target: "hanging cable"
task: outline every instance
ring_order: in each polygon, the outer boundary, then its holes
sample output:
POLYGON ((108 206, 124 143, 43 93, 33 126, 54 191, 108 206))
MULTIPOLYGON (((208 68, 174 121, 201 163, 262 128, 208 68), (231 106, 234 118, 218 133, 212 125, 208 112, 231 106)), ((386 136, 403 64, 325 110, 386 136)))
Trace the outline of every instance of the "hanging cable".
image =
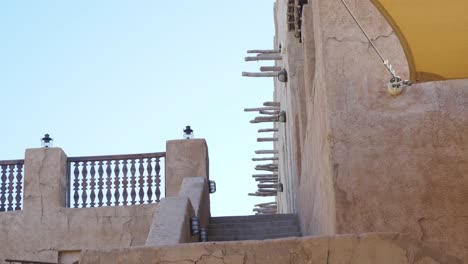
MULTIPOLYGON (((371 45, 382 61, 384 64, 386 60, 384 59, 382 55, 374 44, 373 42, 362 26, 357 19, 344 0, 341 0, 341 1, 347 10, 350 14, 353 19, 360 29, 371 45)), ((392 71, 389 72, 395 77, 392 71)))
POLYGON ((345 7, 368 41, 379 57, 386 68, 392 76, 391 80, 390 80, 388 88, 389 92, 393 95, 396 95, 400 93, 403 86, 408 86, 412 84, 410 82, 406 80, 402 80, 399 76, 396 75, 395 71, 389 61, 385 59, 384 58, 371 39, 357 19, 356 17, 351 10, 344 0, 340 0, 345 7))

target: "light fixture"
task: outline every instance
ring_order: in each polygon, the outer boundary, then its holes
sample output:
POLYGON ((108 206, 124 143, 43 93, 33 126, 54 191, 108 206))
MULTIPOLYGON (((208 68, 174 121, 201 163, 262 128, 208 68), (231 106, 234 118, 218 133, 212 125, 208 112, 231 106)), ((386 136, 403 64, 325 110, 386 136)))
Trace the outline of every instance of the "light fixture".
POLYGON ((387 90, 392 96, 396 96, 400 95, 405 87, 411 86, 411 84, 410 82, 406 80, 402 80, 399 76, 396 76, 391 78, 387 86, 387 90))
POLYGON ((206 242, 207 240, 207 229, 205 228, 201 228, 200 231, 200 238, 201 242, 206 242))
POLYGON ((281 122, 286 122, 286 113, 285 111, 281 111, 279 115, 278 116, 278 121, 281 122))
POLYGON ((186 126, 184 130, 183 129, 184 134, 183 135, 184 139, 192 139, 194 135, 193 136, 193 131, 190 126, 186 126))
POLYGON ((282 183, 278 183, 278 189, 277 187, 278 192, 283 192, 284 188, 282 183))
POLYGON ((199 234, 200 233, 199 220, 197 217, 191 217, 190 220, 190 225, 191 235, 194 236, 199 234))
POLYGON ((53 145, 53 138, 51 138, 49 134, 45 134, 43 138, 41 138, 41 146, 46 148, 54 146, 53 145))
POLYGON ((279 81, 282 82, 287 82, 288 78, 287 77, 287 73, 286 69, 282 69, 278 74, 278 76, 277 76, 279 81))
POLYGON ((216 191, 216 182, 212 180, 210 180, 209 183, 209 190, 210 194, 215 193, 216 191))

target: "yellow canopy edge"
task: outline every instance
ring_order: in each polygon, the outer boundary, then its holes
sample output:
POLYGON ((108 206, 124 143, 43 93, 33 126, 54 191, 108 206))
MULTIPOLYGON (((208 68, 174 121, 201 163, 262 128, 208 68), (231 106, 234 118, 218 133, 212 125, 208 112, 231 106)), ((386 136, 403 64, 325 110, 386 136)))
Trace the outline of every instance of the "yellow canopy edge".
POLYGON ((463 79, 468 78, 468 17, 467 13, 468 7, 468 0, 370 0, 383 15, 387 20, 397 35, 402 45, 407 58, 410 70, 410 81, 416 83, 421 82, 436 81, 454 79, 463 79))

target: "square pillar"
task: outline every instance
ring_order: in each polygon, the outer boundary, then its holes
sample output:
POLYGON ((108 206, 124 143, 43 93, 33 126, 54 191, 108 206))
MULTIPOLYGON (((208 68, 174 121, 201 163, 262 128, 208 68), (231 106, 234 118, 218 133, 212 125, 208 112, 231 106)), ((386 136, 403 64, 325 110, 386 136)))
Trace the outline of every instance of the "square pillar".
POLYGON ((24 188, 24 210, 55 210, 60 207, 66 207, 66 202, 67 186, 66 182, 67 164, 67 156, 61 148, 37 148, 33 149, 27 149, 25 155, 24 188))
POLYGON ((166 197, 173 197, 178 195, 182 182, 185 177, 204 177, 209 181, 209 162, 207 145, 205 139, 185 139, 181 140, 171 140, 166 142, 166 162, 165 166, 166 180, 165 189, 166 187, 166 197))

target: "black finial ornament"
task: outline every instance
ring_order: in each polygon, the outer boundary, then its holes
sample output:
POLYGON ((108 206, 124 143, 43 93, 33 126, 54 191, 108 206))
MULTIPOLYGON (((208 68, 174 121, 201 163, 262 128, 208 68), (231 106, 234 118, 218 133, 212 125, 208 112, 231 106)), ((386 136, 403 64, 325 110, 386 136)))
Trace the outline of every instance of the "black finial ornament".
POLYGON ((184 136, 183 134, 184 139, 189 139, 193 138, 194 134, 193 136, 193 131, 190 126, 186 126, 184 130, 183 129, 184 134, 184 136))
POLYGON ((46 148, 51 147, 52 147, 53 143, 53 138, 51 138, 49 134, 45 134, 43 138, 41 138, 41 146, 46 148))

